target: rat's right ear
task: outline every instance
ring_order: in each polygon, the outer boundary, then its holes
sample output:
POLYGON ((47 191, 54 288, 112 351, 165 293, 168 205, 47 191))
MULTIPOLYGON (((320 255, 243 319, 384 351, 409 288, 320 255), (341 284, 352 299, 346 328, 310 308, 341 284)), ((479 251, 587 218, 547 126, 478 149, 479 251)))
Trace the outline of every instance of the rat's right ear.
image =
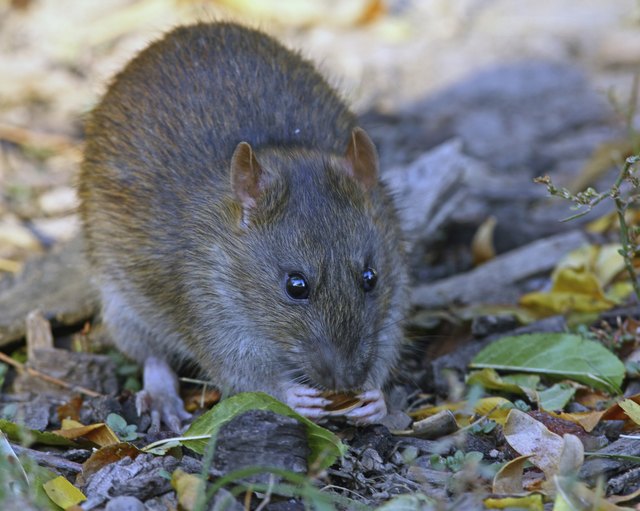
POLYGON ((250 144, 246 142, 240 142, 236 147, 231 160, 230 176, 232 189, 243 210, 243 223, 247 226, 250 210, 255 207, 257 200, 263 189, 264 182, 262 169, 250 144))

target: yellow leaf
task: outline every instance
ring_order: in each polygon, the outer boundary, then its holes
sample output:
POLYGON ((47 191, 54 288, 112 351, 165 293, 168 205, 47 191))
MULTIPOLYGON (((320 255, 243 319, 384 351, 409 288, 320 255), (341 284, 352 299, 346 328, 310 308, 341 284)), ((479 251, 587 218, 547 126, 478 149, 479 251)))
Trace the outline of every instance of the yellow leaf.
POLYGON ((185 511, 192 511, 195 507, 199 495, 204 489, 203 482, 201 478, 196 475, 187 473, 177 468, 172 474, 171 483, 172 487, 175 489, 180 507, 185 511))
POLYGON ((582 247, 569 253, 559 262, 552 275, 552 289, 548 292, 537 292, 524 295, 520 301, 521 305, 542 314, 564 314, 572 312, 595 313, 605 311, 624 300, 633 289, 629 282, 615 283, 606 295, 603 287, 610 284, 616 276, 624 270, 624 260, 618 252, 620 248, 620 244, 609 244, 600 246, 592 245, 582 247))
POLYGON ((81 502, 86 500, 86 496, 62 476, 60 476, 43 484, 44 490, 50 499, 57 505, 64 509, 67 509, 80 503, 81 502))
POLYGON ((622 281, 620 282, 614 282, 610 287, 606 294, 606 297, 617 304, 619 304, 625 301, 633 291, 633 284, 629 281, 622 281))
POLYGON ((527 396, 530 400, 534 401, 538 398, 535 388, 540 378, 535 375, 511 375, 503 378, 493 368, 484 368, 478 371, 471 372, 466 381, 467 385, 479 385, 488 390, 495 390, 515 394, 527 396))
POLYGON ((68 419, 62 420, 62 429, 52 432, 68 439, 74 440, 81 437, 102 447, 121 443, 116 434, 104 423, 98 423, 85 426, 75 421, 68 419))
POLYGON ((590 411, 588 412, 577 412, 569 413, 563 412, 559 414, 551 414, 558 417, 578 424, 584 428, 586 432, 591 432, 597 425, 606 411, 590 411))
POLYGON ((622 249, 620 244, 609 244, 600 246, 594 264, 594 270, 602 286, 607 286, 618 274, 624 270, 625 266, 623 257, 618 251, 622 249))
MULTIPOLYGON (((489 397, 480 399, 476 402, 473 410, 473 414, 480 416, 485 416, 502 425, 506 419, 510 409, 504 405, 511 405, 510 401, 501 397, 489 397)), ((458 423, 463 426, 469 424, 472 413, 467 409, 469 403, 465 402, 448 403, 438 406, 426 407, 415 411, 410 414, 414 419, 419 420, 432 416, 444 410, 448 410, 453 412, 458 423)))
POLYGON ((486 507, 490 509, 501 509, 512 508, 523 509, 533 511, 543 511, 544 507, 542 497, 539 493, 521 497, 493 498, 486 498, 483 502, 486 507))
POLYGON ((599 312, 607 310, 614 306, 615 302, 605 296, 596 276, 583 268, 577 269, 566 267, 558 271, 554 276, 552 290, 546 293, 536 292, 523 295, 520 300, 520 304, 527 307, 546 310, 552 313, 565 313, 569 311, 588 312, 599 312))
POLYGON ((640 405, 632 400, 630 399, 626 399, 618 404, 623 409, 627 416, 637 424, 640 424, 640 405))
POLYGON ((494 216, 490 216, 479 226, 472 240, 471 247, 472 256, 474 265, 479 265, 494 258, 496 254, 493 240, 493 236, 497 221, 494 216))
POLYGON ((85 426, 81 423, 75 420, 68 418, 66 418, 62 420, 61 429, 63 430, 67 430, 84 427, 85 426))

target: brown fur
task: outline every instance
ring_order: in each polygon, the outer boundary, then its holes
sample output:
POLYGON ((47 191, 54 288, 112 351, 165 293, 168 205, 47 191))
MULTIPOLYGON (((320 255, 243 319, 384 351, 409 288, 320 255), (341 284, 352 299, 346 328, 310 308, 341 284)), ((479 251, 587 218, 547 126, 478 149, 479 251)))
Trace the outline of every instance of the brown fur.
POLYGON ((79 183, 82 219, 87 248, 104 300, 104 318, 121 350, 140 361, 153 354, 176 363, 194 363, 219 385, 232 391, 264 390, 280 398, 293 381, 335 390, 379 388, 397 357, 405 299, 406 276, 396 215, 388 194, 377 180, 377 155, 365 132, 356 128, 355 117, 309 62, 260 32, 229 23, 214 23, 178 28, 139 54, 115 79, 87 122, 87 143, 79 183), (287 272, 303 272, 312 288, 307 301, 294 301, 283 291, 287 272), (376 289, 366 294, 361 285, 362 271, 371 265, 379 275, 376 289), (240 149, 239 176, 231 178, 232 155, 242 141, 250 146, 240 149))

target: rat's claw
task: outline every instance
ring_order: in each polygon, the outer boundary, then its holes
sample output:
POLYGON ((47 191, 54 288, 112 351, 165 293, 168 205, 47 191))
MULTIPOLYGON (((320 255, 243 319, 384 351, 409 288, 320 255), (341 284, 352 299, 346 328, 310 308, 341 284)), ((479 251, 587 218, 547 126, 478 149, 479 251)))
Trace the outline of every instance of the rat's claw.
POLYGON ((154 357, 149 357, 145 362, 143 379, 145 388, 136 395, 136 407, 139 415, 145 412, 149 412, 151 416, 151 431, 159 431, 162 422, 175 433, 180 433, 182 428, 182 421, 189 419, 192 415, 184 410, 184 404, 178 393, 178 382, 175 374, 164 360, 154 357))
POLYGON ((285 403, 297 413, 307 418, 316 420, 322 418, 327 414, 323 407, 331 402, 321 396, 321 391, 307 386, 299 385, 295 385, 287 389, 285 393, 285 403))
POLYGON ((357 396, 361 400, 364 402, 363 406, 354 409, 346 413, 344 417, 357 424, 374 424, 380 422, 387 414, 387 409, 383 394, 380 389, 376 389, 372 390, 366 391, 357 396))

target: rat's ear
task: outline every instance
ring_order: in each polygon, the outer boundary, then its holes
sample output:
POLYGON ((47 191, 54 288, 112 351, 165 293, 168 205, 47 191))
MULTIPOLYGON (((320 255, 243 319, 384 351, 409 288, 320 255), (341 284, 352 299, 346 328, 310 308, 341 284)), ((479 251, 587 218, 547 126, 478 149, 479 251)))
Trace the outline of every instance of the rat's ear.
POLYGON ((368 190, 374 186, 378 182, 379 167, 377 150, 368 135, 362 128, 357 127, 352 130, 349 144, 345 156, 349 165, 349 169, 352 176, 368 190))
POLYGON ((250 144, 246 142, 240 142, 236 147, 231 160, 230 176, 232 189, 243 210, 243 222, 247 225, 248 215, 251 209, 255 207, 257 200, 263 189, 263 172, 261 167, 250 144))

